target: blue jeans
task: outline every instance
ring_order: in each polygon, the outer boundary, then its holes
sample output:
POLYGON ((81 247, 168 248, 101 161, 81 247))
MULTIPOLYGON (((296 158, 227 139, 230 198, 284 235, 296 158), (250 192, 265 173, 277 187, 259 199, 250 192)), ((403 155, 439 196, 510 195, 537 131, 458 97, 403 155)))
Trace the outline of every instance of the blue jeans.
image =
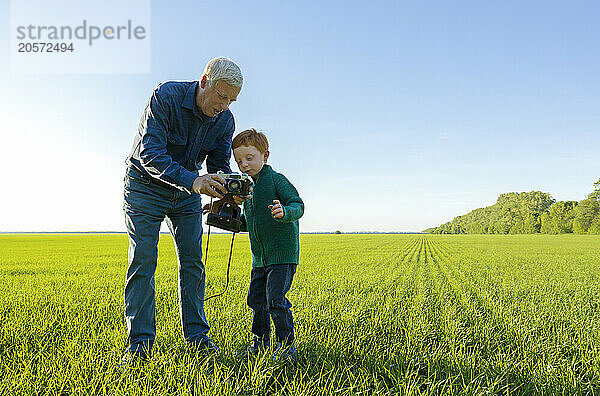
POLYGON ((165 218, 174 240, 178 259, 179 281, 178 294, 183 334, 186 341, 195 343, 207 341, 209 327, 204 311, 205 272, 202 257, 201 239, 202 235, 202 211, 200 194, 191 194, 163 185, 158 184, 135 169, 128 166, 124 186, 124 209, 126 226, 129 238, 128 263, 125 288, 125 315, 128 331, 128 351, 139 352, 149 355, 156 335, 155 304, 155 272, 157 264, 159 233, 161 224, 165 218))
POLYGON ((296 269, 297 264, 275 264, 264 267, 253 267, 251 273, 251 280, 247 300, 248 306, 253 310, 252 333, 266 346, 269 342, 271 317, 275 326, 276 340, 290 346, 294 341, 293 319, 291 309, 292 305, 285 295, 290 289, 296 269))

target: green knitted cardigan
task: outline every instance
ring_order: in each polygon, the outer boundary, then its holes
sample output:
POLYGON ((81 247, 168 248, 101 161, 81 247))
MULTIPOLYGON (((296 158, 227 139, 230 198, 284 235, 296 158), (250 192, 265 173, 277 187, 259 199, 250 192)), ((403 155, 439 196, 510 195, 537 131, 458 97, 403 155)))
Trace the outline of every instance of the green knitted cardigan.
POLYGON ((270 166, 265 164, 256 177, 253 189, 252 198, 245 201, 243 205, 243 212, 241 219, 243 224, 241 231, 248 232, 251 246, 253 267, 262 267, 274 264, 299 264, 299 228, 298 219, 304 214, 304 204, 296 189, 284 175, 273 170, 270 166), (273 204, 273 200, 279 200, 284 210, 284 216, 279 219, 274 219, 268 206, 273 204))

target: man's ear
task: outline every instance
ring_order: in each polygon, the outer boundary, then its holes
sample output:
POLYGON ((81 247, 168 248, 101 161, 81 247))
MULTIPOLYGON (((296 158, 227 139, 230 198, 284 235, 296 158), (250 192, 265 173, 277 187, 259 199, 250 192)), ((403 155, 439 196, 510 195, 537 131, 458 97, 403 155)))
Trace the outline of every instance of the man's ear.
POLYGON ((203 90, 206 87, 207 83, 207 75, 205 74, 203 74, 200 81, 200 86, 203 90))
POLYGON ((268 152, 270 151, 266 150, 263 155, 264 155, 264 163, 266 163, 270 153, 268 152))

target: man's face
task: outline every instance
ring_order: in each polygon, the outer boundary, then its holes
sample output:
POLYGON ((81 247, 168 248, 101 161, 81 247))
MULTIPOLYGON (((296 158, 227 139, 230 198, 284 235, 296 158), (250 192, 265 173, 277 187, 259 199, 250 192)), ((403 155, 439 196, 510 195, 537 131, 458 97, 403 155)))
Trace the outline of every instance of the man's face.
POLYGON ((254 177, 259 173, 266 162, 269 155, 268 149, 265 153, 261 153, 256 147, 252 146, 241 146, 234 149, 234 156, 240 170, 242 172, 254 177))
POLYGON ((205 74, 200 82, 200 88, 197 93, 196 102, 197 105, 204 114, 209 117, 213 117, 222 112, 228 109, 231 103, 235 101, 241 89, 220 81, 215 82, 212 86, 208 86, 205 74))

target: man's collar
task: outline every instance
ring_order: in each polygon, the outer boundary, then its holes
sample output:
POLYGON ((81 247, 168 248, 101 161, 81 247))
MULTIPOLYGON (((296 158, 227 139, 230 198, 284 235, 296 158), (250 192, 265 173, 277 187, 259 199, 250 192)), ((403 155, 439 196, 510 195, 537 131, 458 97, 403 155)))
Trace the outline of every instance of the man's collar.
POLYGON ((197 88, 199 82, 195 81, 194 83, 189 86, 182 103, 182 107, 193 111, 197 111, 198 110, 196 105, 195 104, 195 98, 196 86, 197 88))
POLYGON ((216 117, 209 117, 203 114, 200 110, 196 104, 196 90, 199 85, 199 81, 196 81, 192 84, 191 84, 186 93, 182 103, 182 107, 192 111, 195 116, 203 121, 209 121, 214 119, 216 117))

